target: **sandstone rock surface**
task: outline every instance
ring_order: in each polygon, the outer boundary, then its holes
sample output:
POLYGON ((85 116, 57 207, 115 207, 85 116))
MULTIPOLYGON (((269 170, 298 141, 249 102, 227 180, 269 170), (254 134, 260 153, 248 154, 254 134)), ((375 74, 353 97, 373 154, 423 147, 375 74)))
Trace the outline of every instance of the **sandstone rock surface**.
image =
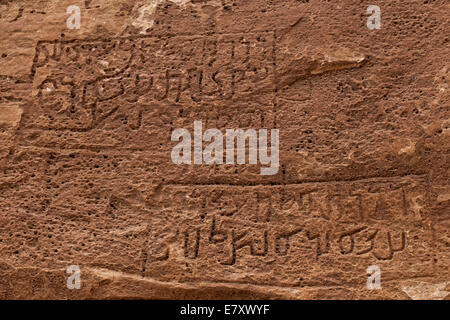
POLYGON ((0 233, 0 299, 96 299, 127 298, 174 299, 450 299, 450 117, 449 2, 445 0, 422 1, 280 0, 66 0, 50 1, 0 0, 0 233), (173 129, 185 128, 191 131, 199 119, 205 129, 279 129, 279 169, 276 175, 261 176, 259 164, 175 165, 171 159, 173 129), (374 4, 381 8, 381 28, 369 30, 367 7, 374 4), (369 291, 367 267, 376 265, 381 271, 381 289, 369 291), (81 289, 67 288, 68 266, 80 266, 81 289), (80 8, 80 29, 69 29, 71 5, 80 8))

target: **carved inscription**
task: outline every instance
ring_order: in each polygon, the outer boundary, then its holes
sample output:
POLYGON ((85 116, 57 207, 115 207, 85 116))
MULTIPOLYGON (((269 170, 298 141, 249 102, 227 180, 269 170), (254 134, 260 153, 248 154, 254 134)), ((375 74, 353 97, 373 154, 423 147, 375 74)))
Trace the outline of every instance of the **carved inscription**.
POLYGON ((224 34, 209 36, 177 36, 165 38, 156 36, 91 40, 67 40, 41 41, 37 44, 32 70, 34 104, 31 111, 34 115, 29 126, 44 129, 59 129, 79 131, 90 130, 114 121, 115 115, 121 115, 124 119, 121 124, 126 125, 135 130, 143 126, 142 120, 158 116, 155 111, 158 107, 179 105, 190 106, 201 106, 194 112, 212 112, 205 106, 222 106, 221 101, 227 101, 228 109, 241 100, 256 99, 262 109, 270 106, 274 89, 274 37, 272 32, 264 32, 256 34, 224 34))
MULTIPOLYGON (((180 261, 180 257, 190 264, 201 264, 197 267, 205 272, 214 270, 224 272, 230 268, 240 268, 253 264, 260 270, 266 264, 284 271, 291 277, 296 272, 307 275, 310 268, 325 263, 342 266, 333 268, 337 270, 351 261, 359 259, 380 263, 392 261, 415 261, 420 264, 429 262, 427 256, 417 256, 416 242, 418 238, 428 241, 427 213, 417 207, 426 200, 426 193, 424 177, 419 176, 411 178, 391 178, 387 181, 366 181, 258 187, 200 186, 167 186, 153 200, 155 212, 161 210, 169 221, 177 220, 181 226, 174 237, 166 245, 171 248, 166 260, 180 261), (162 203, 174 203, 169 208, 162 203)), ((153 225, 160 225, 165 219, 158 218, 153 225)), ((157 236, 149 241, 157 243, 161 241, 157 236)))

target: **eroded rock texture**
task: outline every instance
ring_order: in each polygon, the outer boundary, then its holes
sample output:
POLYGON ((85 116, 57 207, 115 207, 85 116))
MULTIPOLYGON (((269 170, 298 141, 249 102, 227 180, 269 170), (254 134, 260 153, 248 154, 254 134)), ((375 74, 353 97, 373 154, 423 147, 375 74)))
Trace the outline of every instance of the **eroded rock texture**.
POLYGON ((252 0, 94 0, 24 1, 0 0, 0 277, 0 298, 66 299, 75 298, 196 298, 340 299, 345 298, 444 299, 449 297, 450 196, 449 179, 450 135, 448 1, 252 0), (174 165, 171 159, 171 132, 177 128, 192 129, 195 120, 202 120, 204 129, 277 128, 280 133, 280 167, 276 175, 260 176, 260 165, 174 165), (381 29, 368 30, 366 9, 371 4, 381 8, 381 29), (367 267, 375 265, 381 269, 381 290, 367 289, 367 267), (81 289, 67 289, 67 267, 76 264, 81 270, 81 289), (68 6, 78 6, 81 14, 80 29, 68 29, 68 6))

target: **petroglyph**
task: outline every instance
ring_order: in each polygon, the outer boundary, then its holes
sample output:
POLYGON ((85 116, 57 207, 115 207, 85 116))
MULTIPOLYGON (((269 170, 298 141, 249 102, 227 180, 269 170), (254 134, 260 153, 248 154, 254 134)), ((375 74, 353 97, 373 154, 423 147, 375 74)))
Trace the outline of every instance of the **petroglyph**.
POLYGON ((45 1, 17 1, 0 1, 0 129, 0 298, 88 299, 107 298, 196 299, 217 298, 362 299, 411 298, 444 299, 448 297, 449 253, 449 160, 448 29, 447 5, 442 1, 409 1, 380 6, 380 24, 369 30, 367 5, 355 1, 187 0, 45 1), (170 136, 179 127, 195 135, 195 123, 201 123, 203 131, 226 141, 226 132, 277 132, 276 174, 260 175, 270 151, 256 153, 254 142, 262 135, 238 139, 235 146, 221 162, 219 148, 208 149, 211 139, 193 145, 191 161, 173 162, 170 155, 177 143, 170 136), (368 270, 378 270, 381 277, 380 290, 367 290, 368 270), (81 286, 67 282, 70 270, 81 270, 81 286), (69 6, 78 6, 80 20, 70 20, 69 6), (198 159, 198 145, 207 150, 198 159))

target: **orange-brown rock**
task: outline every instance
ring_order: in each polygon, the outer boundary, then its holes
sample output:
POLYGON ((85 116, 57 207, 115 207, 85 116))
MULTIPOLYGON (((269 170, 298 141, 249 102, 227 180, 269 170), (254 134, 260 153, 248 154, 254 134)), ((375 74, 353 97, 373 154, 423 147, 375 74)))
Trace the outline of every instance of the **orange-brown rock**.
POLYGON ((196 299, 449 299, 450 290, 450 188, 449 1, 251 0, 68 0, 50 1, 0 0, 0 233, 0 299, 98 299, 107 298, 196 299), (173 164, 171 132, 180 127, 193 132, 194 121, 202 121, 204 129, 279 129, 279 171, 273 175, 260 175, 261 164, 173 164), (368 5, 378 5, 381 10, 381 28, 368 29, 368 5), (369 266, 380 268, 381 289, 371 289, 367 286, 369 266), (67 267, 79 266, 81 287, 69 289, 67 267), (80 28, 72 28, 76 20, 74 6, 80 10, 80 28))

